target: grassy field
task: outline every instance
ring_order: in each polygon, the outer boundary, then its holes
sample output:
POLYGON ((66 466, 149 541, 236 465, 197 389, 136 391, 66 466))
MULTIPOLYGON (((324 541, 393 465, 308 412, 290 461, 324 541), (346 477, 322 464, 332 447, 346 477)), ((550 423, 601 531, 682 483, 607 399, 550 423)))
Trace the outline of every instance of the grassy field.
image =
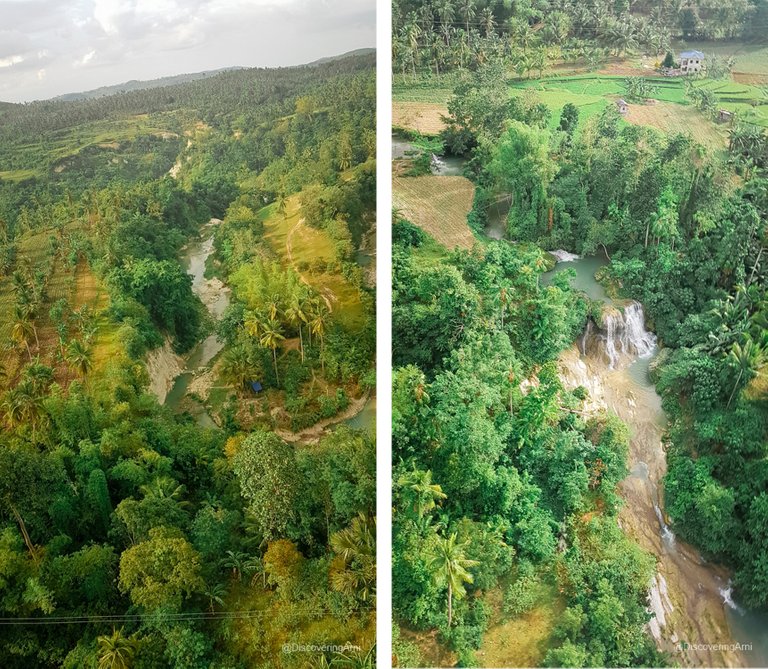
POLYGON ((661 102, 654 105, 629 105, 629 112, 625 117, 626 121, 633 124, 654 127, 668 134, 690 134, 697 143, 703 146, 717 150, 725 148, 728 143, 728 136, 727 127, 710 122, 694 107, 661 102))
POLYGON ((353 328, 363 326, 365 319, 360 291, 338 272, 317 272, 310 269, 316 258, 332 264, 335 258, 333 242, 325 232, 307 226, 302 220, 298 194, 288 198, 285 216, 277 212, 275 205, 269 205, 260 211, 264 217, 265 233, 264 237, 272 249, 285 265, 291 266, 300 273, 306 282, 319 292, 329 306, 335 318, 353 328))
POLYGON ((406 177, 395 175, 393 179, 393 205, 403 217, 424 230, 438 242, 450 250, 456 248, 470 249, 476 241, 467 223, 467 216, 471 210, 474 196, 474 186, 468 179, 458 176, 432 176, 406 177))

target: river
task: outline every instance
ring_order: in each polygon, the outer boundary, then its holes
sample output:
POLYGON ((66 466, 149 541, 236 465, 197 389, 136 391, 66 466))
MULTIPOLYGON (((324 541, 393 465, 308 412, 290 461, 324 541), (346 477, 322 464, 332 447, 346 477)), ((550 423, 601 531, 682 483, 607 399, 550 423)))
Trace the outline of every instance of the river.
MULTIPOLYGON (((218 278, 205 278, 207 260, 214 251, 214 239, 215 227, 221 222, 217 219, 212 219, 207 225, 203 226, 200 237, 186 245, 181 261, 184 268, 192 280, 192 290, 207 308, 213 320, 219 320, 230 303, 230 291, 218 278)), ((196 377, 208 370, 210 363, 223 348, 224 344, 218 338, 216 334, 211 334, 196 345, 186 356, 183 372, 175 378, 172 386, 165 399, 165 404, 175 410, 179 410, 190 389, 190 385, 196 377)), ((201 402, 194 402, 191 407, 186 402, 185 407, 194 415, 198 423, 204 427, 215 427, 215 423, 201 402)))
POLYGON ((562 261, 545 278, 545 284, 556 273, 572 267, 577 273, 573 284, 593 298, 605 302, 607 309, 602 330, 592 324, 576 344, 561 356, 561 378, 568 389, 583 385, 589 390, 588 410, 607 408, 617 414, 630 428, 629 476, 620 484, 620 493, 626 502, 619 514, 619 522, 622 528, 657 559, 657 572, 649 587, 649 607, 657 615, 648 626, 659 647, 683 666, 768 667, 768 618, 764 614, 747 611, 731 598, 728 570, 703 559, 696 549, 678 539, 669 527, 664 513, 662 480, 666 472, 666 460, 663 442, 666 420, 659 397, 648 375, 649 365, 656 353, 655 337, 644 329, 642 306, 635 301, 612 301, 594 278, 595 271, 607 262, 604 258, 578 258, 559 255, 562 261), (753 645, 751 650, 731 647, 736 643, 753 645), (711 648, 720 643, 726 648, 711 648))

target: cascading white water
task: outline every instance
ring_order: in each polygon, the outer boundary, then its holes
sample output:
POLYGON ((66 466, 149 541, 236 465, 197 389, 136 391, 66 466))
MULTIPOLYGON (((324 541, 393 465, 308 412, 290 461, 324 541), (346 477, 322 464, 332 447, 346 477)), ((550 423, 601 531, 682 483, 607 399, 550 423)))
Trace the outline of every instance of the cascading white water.
POLYGON ((670 549, 674 547, 676 537, 664 520, 661 510, 658 505, 654 505, 654 509, 656 513, 661 529, 661 536, 668 548, 670 549))
POLYGON ((431 165, 432 170, 437 174, 439 174, 443 171, 446 166, 445 162, 441 158, 434 154, 432 154, 431 165))
POLYGON ((561 249, 548 252, 557 260, 558 263, 562 263, 573 262, 580 259, 580 256, 561 249))
POLYGON ((744 615, 744 610, 732 599, 733 589, 731 582, 729 580, 727 587, 719 589, 720 595, 722 596, 724 604, 741 615, 744 615))
POLYGON ((603 317, 604 333, 600 335, 600 339, 604 342, 605 352, 608 358, 611 370, 617 367, 621 354, 632 355, 642 358, 650 357, 656 349, 657 339, 655 335, 645 329, 643 308, 639 302, 632 301, 621 311, 617 310, 605 313, 603 317))

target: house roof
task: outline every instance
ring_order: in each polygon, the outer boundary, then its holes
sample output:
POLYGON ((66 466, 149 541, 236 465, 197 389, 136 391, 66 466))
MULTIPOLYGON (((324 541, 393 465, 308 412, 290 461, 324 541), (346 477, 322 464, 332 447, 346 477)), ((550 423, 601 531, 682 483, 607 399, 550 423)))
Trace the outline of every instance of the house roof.
POLYGON ((263 388, 263 387, 261 383, 257 381, 251 381, 250 385, 253 391, 258 392, 260 392, 263 388))
POLYGON ((683 51, 680 56, 682 58, 693 58, 704 59, 704 53, 700 51, 696 50, 690 50, 686 51, 683 51))
POLYGON ((620 106, 628 106, 628 104, 624 99, 620 99, 616 101, 616 104, 620 106))

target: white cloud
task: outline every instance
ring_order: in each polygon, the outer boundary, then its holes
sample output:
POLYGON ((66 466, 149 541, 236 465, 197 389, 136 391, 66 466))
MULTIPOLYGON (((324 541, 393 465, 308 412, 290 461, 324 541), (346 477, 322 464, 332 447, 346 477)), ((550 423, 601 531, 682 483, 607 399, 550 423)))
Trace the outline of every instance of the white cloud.
POLYGON ((43 81, 46 77, 46 71, 43 67, 43 69, 39 69, 37 73, 37 78, 39 81, 43 81))
POLYGON ((96 51, 92 49, 79 59, 75 61, 75 66, 80 67, 87 65, 88 63, 92 61, 96 54, 96 51))
POLYGON ((0 68, 8 68, 21 63, 26 59, 20 55, 13 55, 5 58, 0 58, 0 68))

